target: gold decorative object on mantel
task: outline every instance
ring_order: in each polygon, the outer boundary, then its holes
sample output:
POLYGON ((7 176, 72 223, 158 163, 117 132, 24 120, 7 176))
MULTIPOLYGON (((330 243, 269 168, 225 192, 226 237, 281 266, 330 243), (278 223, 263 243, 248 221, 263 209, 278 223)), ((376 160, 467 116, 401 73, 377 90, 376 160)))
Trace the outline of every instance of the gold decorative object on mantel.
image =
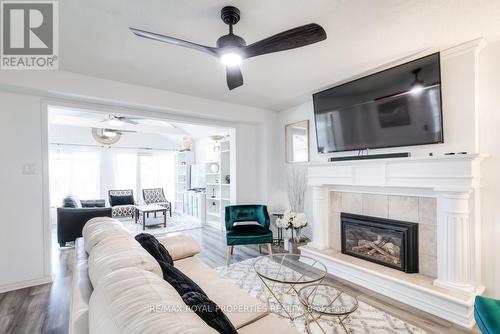
POLYGON ((288 163, 292 163, 309 162, 309 120, 304 120, 298 122, 292 123, 285 126, 285 139, 286 161, 288 163))

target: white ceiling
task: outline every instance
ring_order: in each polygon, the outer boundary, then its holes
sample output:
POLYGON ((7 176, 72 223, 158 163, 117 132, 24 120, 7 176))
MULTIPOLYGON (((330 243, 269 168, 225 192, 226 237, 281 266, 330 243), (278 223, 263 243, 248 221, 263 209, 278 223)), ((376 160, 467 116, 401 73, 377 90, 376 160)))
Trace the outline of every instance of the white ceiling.
POLYGON ((65 70, 202 97, 265 108, 279 110, 298 102, 310 93, 385 63, 427 48, 444 46, 462 42, 479 37, 500 34, 500 0, 300 0, 232 1, 160 0, 138 1, 108 0, 60 0, 60 38, 61 68, 65 70), (227 90, 224 68, 217 59, 200 52, 135 37, 126 27, 131 26, 212 46, 220 35, 227 34, 227 27, 220 19, 220 9, 226 5, 236 5, 241 11, 241 20, 235 27, 235 32, 250 43, 291 28, 313 22, 324 26, 328 36, 327 40, 304 48, 247 59, 242 66, 245 85, 232 91, 227 90))
MULTIPOLYGON (((175 122, 138 117, 126 117, 138 124, 130 124, 125 122, 117 127, 107 121, 109 115, 98 111, 92 112, 82 110, 63 107, 55 107, 51 106, 49 110, 49 124, 78 127, 91 128, 102 128, 118 130, 133 131, 139 133, 143 133, 160 135, 175 142, 179 142, 184 137, 193 139, 194 140, 215 135, 229 135, 229 129, 220 127, 216 127, 193 124, 175 122)), ((117 117, 122 115, 113 114, 117 117)))

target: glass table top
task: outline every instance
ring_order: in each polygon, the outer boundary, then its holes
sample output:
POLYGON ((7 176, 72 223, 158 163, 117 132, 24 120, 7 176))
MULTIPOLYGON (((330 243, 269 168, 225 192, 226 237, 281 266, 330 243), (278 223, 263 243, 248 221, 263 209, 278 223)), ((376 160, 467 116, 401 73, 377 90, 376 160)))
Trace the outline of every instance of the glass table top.
POLYGON ((254 265, 256 273, 261 277, 275 282, 291 284, 305 284, 319 281, 325 277, 327 272, 324 265, 316 260, 306 256, 294 254, 275 254, 268 256, 263 256, 257 259, 254 265))
POLYGON ((356 298, 330 285, 324 284, 313 285, 309 285, 300 289, 298 293, 299 299, 303 305, 307 307, 311 310, 319 313, 338 316, 350 314, 358 308, 358 302, 356 298))

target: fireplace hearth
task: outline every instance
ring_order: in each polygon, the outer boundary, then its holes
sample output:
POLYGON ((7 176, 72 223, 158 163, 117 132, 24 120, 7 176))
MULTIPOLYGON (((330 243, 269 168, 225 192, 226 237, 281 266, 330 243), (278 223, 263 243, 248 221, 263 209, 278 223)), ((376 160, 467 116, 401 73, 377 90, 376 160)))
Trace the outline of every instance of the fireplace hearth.
POLYGON ((409 273, 418 273, 418 224, 414 223, 360 215, 341 213, 341 249, 342 253, 360 258, 409 273))

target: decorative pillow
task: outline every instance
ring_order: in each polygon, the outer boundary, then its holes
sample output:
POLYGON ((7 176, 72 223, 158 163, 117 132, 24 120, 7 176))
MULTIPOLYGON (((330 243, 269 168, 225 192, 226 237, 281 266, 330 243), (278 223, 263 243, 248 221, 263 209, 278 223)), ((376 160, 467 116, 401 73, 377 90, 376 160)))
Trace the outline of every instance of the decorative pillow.
POLYGON ((125 195, 121 196, 109 195, 109 201, 111 206, 126 205, 134 205, 134 199, 133 195, 125 195))
POLYGON ((208 325, 222 334, 237 334, 236 330, 230 321, 217 304, 211 300, 204 294, 195 291, 184 293, 181 297, 185 304, 204 321, 208 325))
POLYGON ((81 208, 82 206, 81 201, 75 196, 71 194, 70 194, 63 198, 62 202, 62 207, 67 208, 81 208))
POLYGON ((219 306, 209 299, 209 298, 199 286, 187 276, 175 267, 164 262, 159 262, 163 274, 164 280, 168 282, 179 294, 182 298, 186 305, 190 307, 196 314, 210 326, 222 334, 238 334, 234 327, 221 310, 219 306))
POLYGON ((237 226, 250 225, 258 225, 260 226, 259 222, 254 220, 245 220, 241 221, 237 221, 233 223, 233 226, 237 226))
POLYGON ((179 294, 181 296, 189 292, 198 292, 202 294, 206 293, 193 281, 187 276, 178 269, 171 265, 167 263, 163 262, 158 262, 162 271, 164 280, 174 287, 174 288, 179 294))
POLYGON ((158 241, 152 234, 142 233, 135 236, 135 238, 148 253, 152 256, 159 262, 164 262, 169 264, 173 266, 174 265, 173 260, 165 246, 158 241))

